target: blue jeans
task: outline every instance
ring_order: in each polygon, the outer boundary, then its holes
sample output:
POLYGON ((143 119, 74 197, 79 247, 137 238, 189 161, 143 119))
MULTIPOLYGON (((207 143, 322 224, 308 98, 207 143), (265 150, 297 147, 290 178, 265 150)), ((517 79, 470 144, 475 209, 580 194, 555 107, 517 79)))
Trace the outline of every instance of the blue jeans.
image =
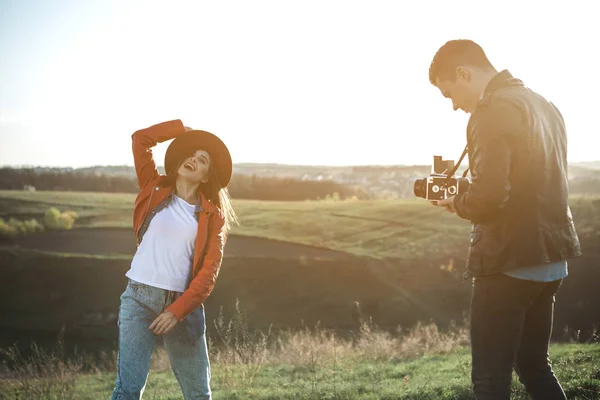
MULTIPOLYGON (((182 293, 160 289, 130 280, 123 294, 122 293, 118 320, 119 334, 119 342, 116 386, 112 395, 112 400, 138 400, 142 397, 149 372, 151 356, 154 348, 156 337, 148 328, 154 319, 182 293)), ((185 400, 211 400, 210 379, 210 368, 206 338, 206 330, 204 308, 200 306, 190 314, 170 332, 164 336, 164 341, 173 370, 182 390, 185 400)))

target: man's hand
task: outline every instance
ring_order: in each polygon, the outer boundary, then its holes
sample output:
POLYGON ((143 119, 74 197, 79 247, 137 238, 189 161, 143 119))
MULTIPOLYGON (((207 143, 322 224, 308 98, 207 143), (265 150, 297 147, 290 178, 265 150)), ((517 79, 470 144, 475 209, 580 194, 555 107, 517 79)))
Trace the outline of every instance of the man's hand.
POLYGON ((443 200, 436 201, 432 201, 431 203, 436 206, 443 207, 449 212, 455 214, 456 212, 454 205, 454 196, 452 196, 448 198, 443 200))
POLYGON ((171 312, 164 310, 152 323, 148 329, 152 331, 154 335, 160 335, 165 334, 169 332, 177 325, 178 321, 177 317, 171 312))

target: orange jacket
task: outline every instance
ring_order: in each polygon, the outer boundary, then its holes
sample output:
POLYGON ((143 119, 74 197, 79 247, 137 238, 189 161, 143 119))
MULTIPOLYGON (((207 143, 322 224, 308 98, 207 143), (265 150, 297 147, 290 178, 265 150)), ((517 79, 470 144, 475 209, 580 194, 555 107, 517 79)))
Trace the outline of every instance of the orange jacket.
MULTIPOLYGON (((217 206, 207 200, 199 190, 199 203, 197 207, 198 228, 191 271, 192 279, 184 293, 166 309, 170 311, 181 321, 190 313, 207 299, 214 287, 222 261, 224 245, 226 241, 223 228, 225 220, 222 212, 217 206)), ((172 139, 181 134, 185 134, 184 126, 180 120, 174 120, 165 122, 137 131, 132 135, 134 162, 140 190, 135 201, 133 217, 133 224, 139 246, 146 227, 150 220, 169 199, 173 192, 173 187, 167 186, 166 176, 159 173, 152 155, 152 148, 158 143, 172 139)))

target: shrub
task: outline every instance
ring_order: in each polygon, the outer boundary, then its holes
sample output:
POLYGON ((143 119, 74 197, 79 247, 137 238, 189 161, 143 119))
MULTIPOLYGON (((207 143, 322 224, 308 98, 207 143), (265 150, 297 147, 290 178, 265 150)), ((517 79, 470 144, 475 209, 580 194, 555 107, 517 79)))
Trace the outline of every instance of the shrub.
POLYGON ((8 237, 13 236, 14 231, 13 227, 6 222, 1 218, 0 219, 0 236, 4 237, 8 237))
POLYGON ((33 233, 45 230, 44 228, 37 220, 33 219, 21 221, 14 218, 10 218, 7 222, 0 217, 0 237, 12 237, 24 235, 29 233, 33 233))
POLYGON ((74 222, 73 218, 67 215, 63 214, 61 214, 58 218, 58 223, 61 229, 68 230, 72 228, 74 222))
POLYGON ((58 219, 60 215, 60 211, 54 207, 50 207, 46 212, 44 216, 44 224, 47 229, 58 229, 59 223, 58 224, 58 219))
MULTIPOLYGON (((327 194, 325 197, 325 201, 336 201, 336 202, 341 200, 340 196, 338 192, 334 192, 331 194, 327 194)), ((352 196, 355 197, 357 196, 352 196)))
POLYGON ((29 220, 23 221, 23 225, 25 228, 26 232, 40 232, 44 231, 44 226, 41 224, 35 219, 31 219, 29 220))
POLYGON ((44 224, 46 229, 53 230, 68 230, 72 228, 75 220, 78 216, 76 212, 72 211, 66 211, 62 213, 58 209, 54 207, 50 207, 46 212, 44 218, 44 224))

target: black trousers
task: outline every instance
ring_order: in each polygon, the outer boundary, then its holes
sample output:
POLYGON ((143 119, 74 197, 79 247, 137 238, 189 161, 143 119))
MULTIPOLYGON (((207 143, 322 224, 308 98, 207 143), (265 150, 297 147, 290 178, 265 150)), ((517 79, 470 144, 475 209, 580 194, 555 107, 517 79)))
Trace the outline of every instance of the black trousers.
POLYGON ((513 367, 517 373, 520 381, 534 400, 566 400, 566 397, 549 363, 548 356, 548 347, 552 330, 555 296, 563 280, 545 283, 518 279, 502 274, 495 274, 490 276, 478 277, 474 280, 471 302, 470 326, 472 359, 472 380, 475 397, 479 400, 509 400, 513 367))

